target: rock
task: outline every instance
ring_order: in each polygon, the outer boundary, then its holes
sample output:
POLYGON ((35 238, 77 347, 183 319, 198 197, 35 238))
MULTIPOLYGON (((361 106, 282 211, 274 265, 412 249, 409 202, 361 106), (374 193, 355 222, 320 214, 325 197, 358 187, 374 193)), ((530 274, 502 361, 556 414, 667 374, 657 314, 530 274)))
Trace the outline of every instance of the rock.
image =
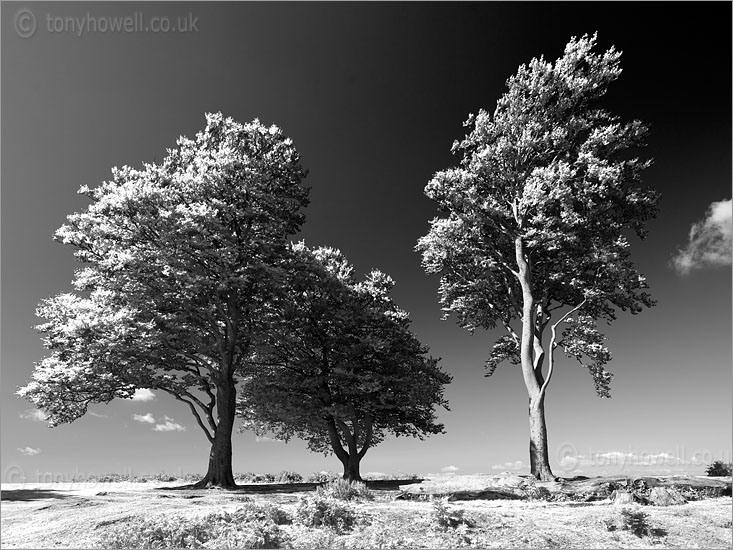
POLYGON ((665 506, 686 504, 686 500, 679 491, 673 488, 667 488, 659 486, 652 488, 647 498, 649 504, 657 506, 665 506))
POLYGON ((445 498, 450 501, 465 500, 520 500, 524 497, 508 490, 494 489, 486 489, 482 490, 467 490, 435 491, 402 491, 394 500, 424 500, 445 498))
POLYGON ((731 496, 731 481, 723 479, 700 476, 671 476, 663 479, 665 487, 672 487, 683 493, 689 494, 693 496, 692 500, 699 498, 707 498, 725 496, 731 496))
POLYGON ((513 473, 505 472, 497 475, 480 474, 456 476, 442 475, 423 480, 421 483, 409 485, 400 485, 401 495, 397 498, 404 499, 413 499, 442 498, 446 497, 450 500, 466 500, 483 499, 487 500, 500 499, 519 499, 527 496, 523 488, 525 480, 513 473))

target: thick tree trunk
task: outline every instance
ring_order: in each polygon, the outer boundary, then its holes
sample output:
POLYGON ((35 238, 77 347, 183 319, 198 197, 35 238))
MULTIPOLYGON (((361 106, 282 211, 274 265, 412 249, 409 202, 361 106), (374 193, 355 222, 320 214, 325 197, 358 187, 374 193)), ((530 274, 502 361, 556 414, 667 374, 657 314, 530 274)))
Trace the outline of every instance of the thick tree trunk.
POLYGON ((216 402, 218 417, 218 421, 209 457, 208 471, 205 477, 194 485, 195 488, 203 488, 218 487, 228 489, 237 489, 233 478, 232 461, 232 437, 235 415, 236 389, 233 379, 229 378, 220 382, 217 388, 217 398, 216 402))
POLYGON ((544 395, 538 398, 530 398, 529 405, 530 443, 529 447, 530 459, 530 470, 532 475, 539 480, 546 481, 551 481, 556 479, 550 468, 547 441, 547 433, 544 410, 544 395))
POLYGON ((327 422, 329 436, 332 448, 337 457, 343 465, 343 479, 350 481, 362 481, 360 474, 360 462, 366 453, 371 444, 372 438, 372 427, 371 420, 367 418, 367 432, 364 445, 361 450, 358 449, 356 439, 353 434, 349 432, 348 428, 344 422, 338 420, 338 425, 342 432, 344 438, 347 442, 348 451, 343 447, 341 439, 338 432, 337 421, 332 417, 328 417, 327 422))
POLYGON ((342 460, 343 468, 344 468, 343 479, 351 482, 356 481, 362 481, 359 470, 361 457, 360 458, 357 452, 357 455, 349 454, 347 460, 342 460))

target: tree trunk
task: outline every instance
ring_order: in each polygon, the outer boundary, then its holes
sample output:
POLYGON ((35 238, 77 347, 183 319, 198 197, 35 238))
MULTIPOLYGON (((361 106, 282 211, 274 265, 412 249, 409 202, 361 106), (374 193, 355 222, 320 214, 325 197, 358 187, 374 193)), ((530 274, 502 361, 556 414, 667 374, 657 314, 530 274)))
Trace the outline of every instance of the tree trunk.
POLYGON ((520 355, 522 371, 525 384, 529 396, 530 452, 530 462, 531 474, 539 480, 547 481, 555 479, 549 465, 546 425, 544 411, 544 394, 542 390, 541 357, 539 350, 535 350, 535 327, 536 305, 532 287, 531 266, 526 257, 521 237, 517 237, 515 244, 516 259, 519 271, 518 277, 522 290, 523 303, 522 308, 522 331, 520 343, 520 355))
POLYGON ((530 457, 530 470, 532 475, 539 480, 544 481, 553 481, 556 479, 550 468, 549 461, 547 439, 547 433, 544 410, 544 394, 538 398, 530 398, 529 405, 530 443, 529 447, 530 457))
POLYGON ((362 481, 359 470, 360 464, 361 459, 358 454, 353 454, 349 453, 347 460, 341 460, 344 468, 343 479, 351 482, 358 481, 362 481))
POLYGON ((232 378, 227 378, 217 385, 217 397, 216 402, 218 421, 209 457, 208 471, 205 477, 194 485, 195 488, 203 488, 218 487, 228 489, 237 489, 233 478, 232 461, 232 435, 235 416, 236 388, 232 378))
POLYGON ((356 481, 362 481, 359 469, 361 460, 366 453, 372 441, 372 428, 371 419, 368 419, 368 424, 366 440, 360 452, 358 449, 356 439, 353 434, 349 432, 348 427, 343 421, 338 421, 338 427, 340 428, 344 438, 347 442, 348 452, 342 445, 341 438, 338 433, 337 422, 334 418, 329 416, 326 420, 332 449, 342 464, 344 470, 342 478, 351 482, 356 481))

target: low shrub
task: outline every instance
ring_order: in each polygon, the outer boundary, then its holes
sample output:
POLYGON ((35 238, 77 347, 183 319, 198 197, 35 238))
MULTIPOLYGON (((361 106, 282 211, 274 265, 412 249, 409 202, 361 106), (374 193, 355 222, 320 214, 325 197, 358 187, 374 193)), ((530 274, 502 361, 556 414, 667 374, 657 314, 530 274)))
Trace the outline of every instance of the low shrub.
POLYGON ((413 473, 405 473, 389 474, 376 472, 372 472, 361 475, 365 480, 374 481, 378 481, 397 480, 402 481, 422 479, 420 475, 413 473))
POLYGON ((546 487, 536 485, 536 481, 532 476, 521 483, 520 487, 529 500, 551 501, 555 499, 553 495, 546 487))
POLYGON ((352 530, 357 523, 358 517, 355 510, 350 506, 333 499, 326 498, 321 495, 317 494, 314 496, 310 496, 302 498, 299 504, 296 515, 297 521, 307 527, 324 527, 332 529, 337 533, 344 533, 352 530))
POLYGON ((242 473, 235 473, 233 476, 236 483, 241 484, 246 484, 251 483, 255 476, 255 474, 251 472, 246 472, 242 473))
POLYGON ((340 478, 329 482, 322 486, 317 488, 317 494, 325 498, 333 498, 339 500, 373 500, 374 496, 373 492, 367 488, 365 484, 361 482, 351 482, 340 478))
POLYGON ((308 476, 307 481, 313 483, 327 483, 338 479, 342 479, 342 476, 333 472, 327 472, 317 472, 312 474, 308 476))
MULTIPOLYGON (((235 482, 242 484, 272 483, 284 483, 288 481, 281 481, 281 478, 284 472, 280 474, 262 473, 257 474, 250 472, 246 472, 244 473, 238 473, 234 475, 235 482)), ((299 474, 291 473, 297 476, 299 474)))
POLYGON ((265 521, 270 521, 277 525, 291 524, 293 521, 289 514, 284 510, 273 504, 266 503, 260 504, 253 501, 244 501, 245 504, 229 515, 236 520, 245 522, 250 520, 265 521))
POLYGON ((706 467, 706 474, 709 476, 732 476, 733 464, 731 463, 726 463, 722 461, 716 461, 706 467))
MULTIPOLYGON (((166 482, 185 481, 181 478, 184 476, 176 476, 169 474, 164 473, 166 472, 161 472, 161 473, 142 476, 146 481, 166 482)), ((197 481, 202 478, 197 478, 196 481, 197 481)))
POLYGON ((629 531, 638 537, 651 534, 651 527, 648 514, 640 510, 638 511, 632 511, 628 509, 621 509, 622 529, 629 531))
POLYGON ((276 479, 276 475, 269 473, 262 474, 256 474, 252 482, 257 483, 274 483, 276 479))
POLYGON ((462 525, 470 528, 475 526, 475 522, 465 516, 465 511, 459 508, 449 507, 447 499, 438 499, 433 502, 432 519, 437 528, 442 530, 455 529, 462 525))
POLYGON ((297 472, 285 471, 281 471, 277 478, 277 483, 299 483, 303 481, 303 476, 297 472))
POLYGON ((253 503, 248 504, 230 513, 226 512, 216 513, 197 518, 187 518, 176 516, 159 516, 147 519, 137 518, 104 533, 98 539, 99 547, 113 549, 124 548, 280 548, 287 545, 288 541, 278 526, 290 522, 290 518, 283 510, 271 505, 260 506, 253 503))

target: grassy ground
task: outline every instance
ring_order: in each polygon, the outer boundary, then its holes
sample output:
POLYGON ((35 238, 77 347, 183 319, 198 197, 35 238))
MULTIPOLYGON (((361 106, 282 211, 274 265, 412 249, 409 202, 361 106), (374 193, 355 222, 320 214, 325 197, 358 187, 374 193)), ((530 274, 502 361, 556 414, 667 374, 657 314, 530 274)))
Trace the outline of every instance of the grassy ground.
MULTIPOLYGON (((255 547, 334 548, 640 548, 731 548, 731 497, 723 497, 690 502, 680 506, 658 507, 631 505, 623 508, 604 501, 588 503, 566 502, 483 500, 455 502, 394 500, 397 491, 374 491, 374 500, 337 501, 354 512, 356 523, 349 529, 307 527, 298 515, 302 499, 312 497, 312 493, 247 494, 217 490, 166 490, 167 482, 144 483, 31 484, 2 487, 2 548, 77 548, 106 547, 144 521, 182 525, 193 524, 212 513, 260 510, 264 506, 281 510, 283 519, 274 529, 277 536, 245 539, 255 547), (646 533, 640 537, 625 529, 622 514, 623 509, 646 512, 646 533)), ((221 536, 213 547, 228 547, 221 536)))

